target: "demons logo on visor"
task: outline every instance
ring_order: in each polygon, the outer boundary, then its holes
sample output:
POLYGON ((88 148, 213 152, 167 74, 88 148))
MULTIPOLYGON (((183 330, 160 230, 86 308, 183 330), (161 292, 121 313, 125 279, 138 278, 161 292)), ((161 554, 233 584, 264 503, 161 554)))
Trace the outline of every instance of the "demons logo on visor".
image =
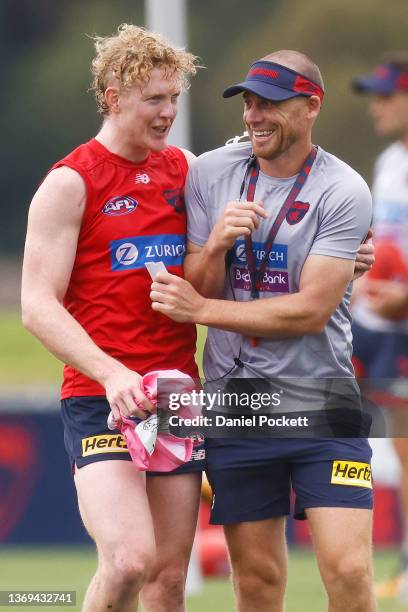
POLYGON ((309 203, 299 201, 295 201, 292 205, 288 211, 286 216, 286 220, 289 225, 293 225, 296 224, 302 220, 308 211, 310 207, 309 203))

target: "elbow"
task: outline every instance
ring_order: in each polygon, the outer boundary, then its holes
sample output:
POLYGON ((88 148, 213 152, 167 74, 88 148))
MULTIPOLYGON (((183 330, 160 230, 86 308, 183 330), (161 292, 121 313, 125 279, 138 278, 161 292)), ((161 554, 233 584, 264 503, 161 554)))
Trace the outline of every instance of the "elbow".
POLYGON ((25 329, 30 332, 33 333, 35 325, 35 318, 33 310, 28 304, 22 302, 21 317, 22 324, 25 329))
POLYGON ((37 309, 34 301, 23 297, 21 304, 21 316, 22 326, 29 332, 34 335, 37 335, 38 322, 39 318, 38 316, 37 309))
POLYGON ((304 335, 320 335, 324 330, 327 324, 330 317, 322 316, 322 313, 310 313, 305 320, 305 324, 304 335))

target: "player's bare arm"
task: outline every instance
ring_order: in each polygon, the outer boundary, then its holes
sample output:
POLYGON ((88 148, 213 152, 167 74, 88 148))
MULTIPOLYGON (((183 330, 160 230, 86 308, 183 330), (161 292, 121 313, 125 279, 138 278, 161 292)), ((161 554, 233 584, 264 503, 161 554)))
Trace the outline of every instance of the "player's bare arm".
POLYGON ((155 409, 139 389, 139 376, 105 353, 96 345, 78 322, 66 310, 62 302, 67 289, 75 258, 78 238, 86 197, 86 189, 83 180, 78 173, 66 166, 50 172, 35 195, 30 208, 23 269, 22 290, 22 306, 23 324, 32 333, 59 359, 79 370, 105 387, 108 400, 116 418, 133 414, 145 418, 144 412, 136 405, 135 400, 149 411, 155 409))
POLYGON ((260 202, 243 202, 231 201, 227 205, 223 213, 214 227, 205 246, 201 247, 189 242, 187 248, 187 254, 184 265, 185 276, 203 296, 217 298, 223 294, 225 280, 226 266, 225 260, 228 250, 232 248, 237 238, 251 234, 268 215, 260 202))
POLYGON ((320 334, 341 301, 353 275, 354 261, 345 259, 311 254, 306 261, 301 275, 299 291, 289 295, 244 302, 234 302, 204 298, 186 281, 169 274, 160 273, 151 288, 152 308, 178 321, 187 322, 194 322, 251 336, 275 338, 282 338, 320 334))

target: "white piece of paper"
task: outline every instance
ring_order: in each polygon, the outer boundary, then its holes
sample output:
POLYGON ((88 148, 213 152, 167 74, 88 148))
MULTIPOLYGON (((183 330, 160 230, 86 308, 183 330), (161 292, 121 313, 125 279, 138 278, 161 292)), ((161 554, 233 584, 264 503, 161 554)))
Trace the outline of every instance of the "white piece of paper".
POLYGON ((155 280, 156 276, 159 272, 165 272, 167 271, 166 267, 163 262, 159 261, 161 262, 146 262, 145 265, 153 281, 155 280))

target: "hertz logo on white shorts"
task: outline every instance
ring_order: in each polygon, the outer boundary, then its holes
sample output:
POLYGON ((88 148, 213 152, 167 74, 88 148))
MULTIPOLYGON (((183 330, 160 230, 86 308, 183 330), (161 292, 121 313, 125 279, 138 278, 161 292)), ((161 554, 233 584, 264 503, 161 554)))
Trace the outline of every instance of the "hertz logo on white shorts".
POLYGON ((336 460, 333 463, 331 482, 333 484, 355 486, 368 488, 372 488, 371 472, 371 468, 370 464, 366 463, 336 460))
POLYGON ((104 434, 102 435, 94 436, 82 439, 82 456, 84 457, 96 454, 114 452, 127 452, 127 445, 124 436, 120 434, 104 434))

